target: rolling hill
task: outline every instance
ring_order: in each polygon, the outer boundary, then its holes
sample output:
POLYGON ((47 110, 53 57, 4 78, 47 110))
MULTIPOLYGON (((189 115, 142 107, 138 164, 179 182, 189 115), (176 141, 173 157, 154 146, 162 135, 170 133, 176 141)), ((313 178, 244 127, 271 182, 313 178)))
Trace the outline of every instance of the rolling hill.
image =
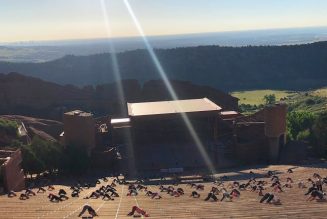
MULTIPOLYGON (((142 85, 137 80, 123 80, 122 83, 125 99, 121 100, 118 92, 117 83, 102 84, 95 87, 89 86, 82 88, 70 85, 65 86, 35 78, 21 75, 16 73, 11 73, 7 75, 0 74, 0 114, 12 114, 36 117, 56 119, 61 120, 63 112, 76 109, 79 109, 92 112, 96 115, 126 116, 120 107, 121 102, 126 108, 126 102, 136 102, 151 101, 170 100, 171 98, 162 81, 148 81, 142 85)), ((227 94, 219 90, 205 86, 196 85, 188 82, 176 81, 171 81, 172 85, 180 99, 200 98, 207 97, 227 110, 235 110, 238 108, 237 103, 238 99, 227 94)))
MULTIPOLYGON (((286 46, 264 46, 230 47, 206 46, 170 49, 159 49, 155 51, 169 79, 187 81, 198 84, 209 86, 227 91, 260 89, 297 90, 304 90, 323 87, 327 85, 327 41, 309 44, 286 46)), ((106 53, 88 56, 75 56, 71 55, 52 61, 40 63, 20 63, 0 62, 0 73, 18 72, 22 74, 61 84, 71 84, 81 86, 115 82, 115 78, 113 72, 111 54, 106 53)), ((141 82, 160 79, 157 69, 146 50, 134 50, 117 54, 119 68, 122 79, 135 79, 141 82)))
POLYGON ((243 112, 248 114, 252 113, 256 111, 260 108, 260 105, 265 104, 264 97, 266 95, 274 94, 276 97, 276 102, 281 100, 287 104, 290 111, 305 111, 314 113, 318 113, 323 112, 327 110, 327 88, 322 88, 320 89, 311 90, 305 91, 291 91, 269 90, 255 90, 236 92, 232 92, 231 95, 238 98, 240 104, 240 108, 243 112))

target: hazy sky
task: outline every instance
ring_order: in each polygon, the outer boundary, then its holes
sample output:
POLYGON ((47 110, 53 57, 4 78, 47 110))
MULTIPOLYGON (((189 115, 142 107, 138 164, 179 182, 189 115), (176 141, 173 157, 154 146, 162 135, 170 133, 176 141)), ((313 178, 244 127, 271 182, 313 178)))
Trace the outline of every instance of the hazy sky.
MULTIPOLYGON (((238 30, 315 26, 327 26, 327 0, 129 0, 132 7, 147 35, 161 35, 238 30)), ((88 38, 101 38, 107 36, 106 27, 100 0, 0 0, 0 42, 39 40, 73 39, 88 38)), ((132 36, 138 34, 122 0, 104 0, 107 9, 113 36, 132 36)))

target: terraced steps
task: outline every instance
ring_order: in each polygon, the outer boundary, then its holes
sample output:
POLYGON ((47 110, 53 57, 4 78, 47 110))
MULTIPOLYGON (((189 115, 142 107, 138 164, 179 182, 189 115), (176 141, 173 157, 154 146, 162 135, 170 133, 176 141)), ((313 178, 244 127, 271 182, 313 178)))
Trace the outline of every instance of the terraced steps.
MULTIPOLYGON (((248 191, 242 191, 240 197, 230 202, 226 201, 220 202, 205 202, 203 200, 213 185, 212 183, 202 183, 206 186, 204 191, 200 191, 201 197, 197 199, 188 196, 194 190, 185 184, 177 186, 184 189, 186 195, 176 198, 165 193, 161 193, 164 198, 157 200, 145 196, 145 192, 140 192, 139 196, 126 196, 127 192, 127 186, 121 185, 117 185, 117 190, 120 195, 113 201, 104 201, 101 199, 82 199, 95 189, 83 190, 79 198, 70 198, 66 201, 58 203, 50 203, 47 197, 48 191, 44 194, 38 194, 25 201, 21 201, 17 197, 9 198, 6 196, 0 196, 0 218, 24 218, 28 219, 43 218, 47 219, 54 218, 76 218, 84 204, 89 204, 96 210, 100 218, 132 218, 127 216, 127 214, 135 204, 145 210, 150 214, 150 218, 170 218, 174 219, 191 218, 298 218, 325 218, 327 214, 327 202, 307 202, 304 194, 307 190, 297 188, 296 183, 299 180, 304 180, 310 177, 316 172, 323 176, 327 176, 327 169, 322 167, 299 167, 294 169, 294 173, 290 174, 285 173, 290 166, 272 166, 262 169, 250 169, 261 176, 269 170, 276 170, 284 173, 278 174, 284 182, 289 175, 294 181, 294 186, 290 189, 285 189, 285 193, 278 193, 283 205, 261 204, 259 202, 260 198, 257 193, 248 191)), ((249 170, 249 169, 220 174, 223 175, 228 175, 231 180, 241 178, 245 183, 249 170)), ((158 186, 153 185, 149 185, 148 189, 152 191, 159 191, 158 186)), ((67 186, 62 186, 56 185, 56 191, 63 187, 66 191, 70 191, 67 186)), ((102 186, 108 183, 102 182, 102 186)))

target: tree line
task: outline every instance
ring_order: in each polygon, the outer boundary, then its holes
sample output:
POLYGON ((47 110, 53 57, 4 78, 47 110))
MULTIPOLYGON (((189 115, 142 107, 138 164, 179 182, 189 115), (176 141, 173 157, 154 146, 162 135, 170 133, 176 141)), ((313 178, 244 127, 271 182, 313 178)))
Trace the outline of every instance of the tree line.
POLYGON ((39 136, 34 136, 30 144, 24 144, 18 140, 14 140, 11 145, 13 147, 21 148, 23 161, 22 162, 22 167, 26 175, 40 174, 45 172, 52 173, 82 173, 89 168, 90 164, 90 159, 85 150, 82 148, 72 145, 70 145, 65 147, 57 142, 44 140, 38 137, 39 136))
MULTIPOLYGON (((181 80, 209 86, 227 91, 242 90, 272 89, 291 90, 305 90, 325 86, 327 82, 327 42, 319 42, 310 44, 285 46, 257 46, 235 47, 204 46, 169 49, 159 49, 155 51, 169 79, 174 80, 181 80)), ((61 84, 71 84, 81 86, 114 82, 113 65, 110 52, 88 56, 75 56, 71 55, 52 61, 41 63, 18 63, 0 62, 0 73, 18 72, 28 76, 36 77, 61 84)), ((156 66, 152 61, 148 51, 139 49, 116 54, 122 79, 135 79, 143 83, 147 81, 161 78, 156 66)))
POLYGON ((287 136, 288 140, 293 140, 304 141, 309 143, 313 146, 316 153, 322 157, 326 157, 327 153, 327 111, 317 114, 311 112, 301 111, 293 111, 288 113, 287 118, 287 136))

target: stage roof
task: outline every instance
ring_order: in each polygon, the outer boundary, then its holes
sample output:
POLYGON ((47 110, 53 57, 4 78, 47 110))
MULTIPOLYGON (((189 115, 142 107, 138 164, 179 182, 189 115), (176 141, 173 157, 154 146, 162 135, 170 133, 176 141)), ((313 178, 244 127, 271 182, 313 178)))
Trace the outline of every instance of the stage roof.
POLYGON ((187 113, 198 112, 212 112, 216 111, 217 112, 221 110, 222 108, 206 98, 201 99, 190 99, 186 100, 166 101, 150 102, 132 103, 128 103, 128 112, 129 116, 133 117, 142 116, 152 115, 173 114, 187 113))
POLYGON ((86 112, 79 110, 72 110, 74 111, 66 112, 65 115, 75 116, 88 117, 93 116, 93 114, 88 112, 86 112))

